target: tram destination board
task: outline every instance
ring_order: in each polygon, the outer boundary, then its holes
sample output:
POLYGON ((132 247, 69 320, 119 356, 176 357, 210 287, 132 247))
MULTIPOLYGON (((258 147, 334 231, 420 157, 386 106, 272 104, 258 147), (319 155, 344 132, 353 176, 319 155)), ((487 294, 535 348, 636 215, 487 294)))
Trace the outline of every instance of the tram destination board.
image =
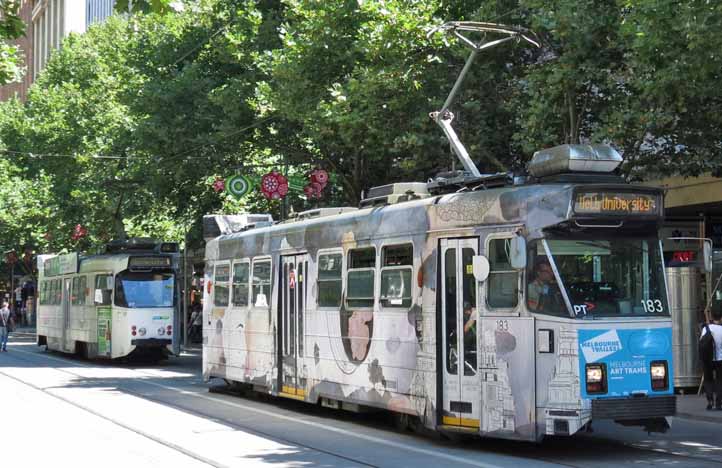
POLYGON ((129 268, 161 268, 166 267, 166 268, 171 266, 171 261, 170 257, 160 256, 155 257, 131 257, 129 260, 129 268))
POLYGON ((659 194, 651 193, 619 192, 597 191, 579 192, 575 194, 573 210, 575 214, 584 215, 617 216, 659 216, 661 212, 661 198, 659 194))

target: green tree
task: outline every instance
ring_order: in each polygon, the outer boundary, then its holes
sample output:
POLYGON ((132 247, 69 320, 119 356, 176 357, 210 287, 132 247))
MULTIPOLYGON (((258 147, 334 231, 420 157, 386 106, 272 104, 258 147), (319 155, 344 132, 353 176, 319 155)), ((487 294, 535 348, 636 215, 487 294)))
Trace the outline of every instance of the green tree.
POLYGON ((25 25, 19 16, 20 0, 2 0, 0 3, 0 86, 20 80, 24 72, 20 56, 21 52, 17 47, 8 43, 7 41, 17 39, 25 35, 25 25))

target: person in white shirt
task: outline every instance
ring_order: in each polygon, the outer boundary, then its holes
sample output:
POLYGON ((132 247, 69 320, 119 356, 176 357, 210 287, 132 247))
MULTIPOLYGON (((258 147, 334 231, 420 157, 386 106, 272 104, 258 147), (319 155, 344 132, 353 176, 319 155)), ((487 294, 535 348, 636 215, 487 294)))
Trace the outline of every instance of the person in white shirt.
POLYGON ((9 326, 10 326, 11 315, 8 302, 3 301, 2 306, 0 309, 0 348, 2 352, 7 352, 7 346, 9 326))
MULTIPOLYGON (((707 409, 711 411, 713 403, 713 395, 715 402, 714 406, 716 410, 722 410, 722 310, 712 310, 712 321, 708 326, 715 343, 714 357, 711 366, 705 366, 704 387, 708 402, 707 409)), ((703 327, 701 337, 707 333, 707 326, 703 327)))

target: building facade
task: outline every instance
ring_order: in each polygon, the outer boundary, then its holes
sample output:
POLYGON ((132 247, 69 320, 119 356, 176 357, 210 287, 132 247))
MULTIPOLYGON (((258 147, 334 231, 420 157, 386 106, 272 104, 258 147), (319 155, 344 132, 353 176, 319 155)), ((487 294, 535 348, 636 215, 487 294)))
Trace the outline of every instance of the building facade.
POLYGON ((26 25, 26 35, 13 42, 20 50, 20 54, 23 59, 24 66, 26 70, 25 74, 20 82, 11 84, 4 86, 0 86, 0 101, 6 101, 15 97, 24 101, 27 95, 28 90, 33 81, 34 72, 32 67, 33 63, 33 33, 32 12, 37 0, 22 0, 19 15, 22 20, 26 25))
POLYGON ((22 0, 20 14, 21 18, 26 24, 26 36, 15 41, 22 51, 26 73, 21 82, 0 87, 0 100, 4 101, 16 97, 24 101, 27 96, 28 89, 42 71, 46 67, 52 51, 59 48, 63 39, 71 33, 83 33, 92 25, 103 21, 113 14, 115 0, 22 0))

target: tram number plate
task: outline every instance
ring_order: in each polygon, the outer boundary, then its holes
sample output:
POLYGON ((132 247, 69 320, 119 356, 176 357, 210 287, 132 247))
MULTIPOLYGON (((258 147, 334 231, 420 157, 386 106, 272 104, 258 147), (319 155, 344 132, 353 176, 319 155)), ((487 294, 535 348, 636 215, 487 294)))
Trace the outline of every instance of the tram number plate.
POLYGON ((503 331, 508 331, 509 329, 509 324, 507 320, 498 320, 496 321, 497 327, 497 329, 503 331))

